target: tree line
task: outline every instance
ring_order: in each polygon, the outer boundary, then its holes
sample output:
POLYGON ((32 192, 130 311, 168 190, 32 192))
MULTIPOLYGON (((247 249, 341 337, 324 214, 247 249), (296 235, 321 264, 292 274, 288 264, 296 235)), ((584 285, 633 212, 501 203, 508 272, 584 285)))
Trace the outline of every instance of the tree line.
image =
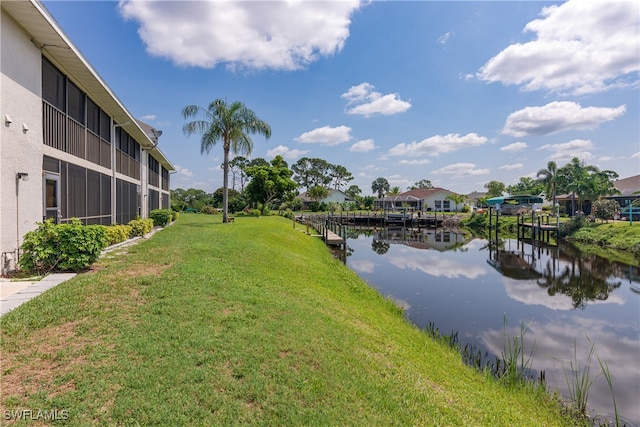
MULTIPOLYGON (((180 210, 190 208, 199 210, 206 206, 223 207, 223 222, 228 222, 228 213, 250 208, 259 209, 263 212, 274 207, 297 209, 301 204, 301 200, 295 197, 303 190, 310 199, 318 202, 326 198, 331 188, 342 191, 354 178, 344 165, 332 164, 323 159, 303 157, 291 166, 279 155, 270 161, 261 158, 250 160, 243 155, 251 155, 253 147, 252 134, 259 134, 269 139, 271 135, 270 125, 239 101, 230 103, 222 99, 215 99, 207 108, 194 105, 185 106, 182 112, 184 119, 191 120, 183 125, 183 133, 188 136, 195 134, 200 136, 201 154, 208 154, 219 141, 223 144, 223 187, 211 194, 195 189, 176 189, 171 192, 173 209, 180 210)), ((570 162, 560 168, 553 160, 537 172, 536 178, 521 177, 518 183, 506 186, 503 182, 492 180, 483 185, 487 192, 486 198, 501 196, 505 191, 512 195, 527 194, 538 195, 542 193, 556 206, 556 195, 561 194, 572 194, 572 213, 586 199, 597 200, 603 196, 619 194, 612 181, 619 176, 614 171, 602 170, 592 165, 587 165, 574 157, 570 162)), ((387 178, 379 177, 372 182, 371 187, 373 193, 380 197, 399 194, 403 191, 397 186, 391 188, 387 178)), ((357 185, 351 185, 343 192, 356 201, 356 207, 372 208, 374 196, 361 197, 362 191, 357 185)), ((434 188, 430 180, 423 179, 408 188, 434 188)), ((457 204, 463 203, 466 195, 455 194, 448 197, 457 204)))

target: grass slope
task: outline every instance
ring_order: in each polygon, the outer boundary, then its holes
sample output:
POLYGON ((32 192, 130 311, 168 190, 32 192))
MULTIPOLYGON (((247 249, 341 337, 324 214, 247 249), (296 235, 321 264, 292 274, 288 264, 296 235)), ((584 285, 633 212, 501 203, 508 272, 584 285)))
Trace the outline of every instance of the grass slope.
POLYGON ((4 316, 1 320, 2 389, 0 402, 2 411, 19 409, 68 410, 67 425, 320 425, 539 426, 570 425, 574 421, 561 417, 556 403, 530 390, 509 389, 461 364, 459 355, 404 321, 401 311, 329 254, 322 241, 293 229, 291 222, 279 217, 237 218, 234 224, 220 224, 218 216, 182 215, 177 223, 134 246, 101 259, 92 270, 62 284, 4 316))

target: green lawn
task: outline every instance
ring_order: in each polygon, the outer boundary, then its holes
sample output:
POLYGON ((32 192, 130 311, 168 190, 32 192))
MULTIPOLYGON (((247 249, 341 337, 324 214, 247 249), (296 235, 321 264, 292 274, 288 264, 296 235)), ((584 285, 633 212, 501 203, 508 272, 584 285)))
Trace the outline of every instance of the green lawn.
POLYGON ((375 426, 536 426, 573 425, 573 420, 561 417, 556 402, 528 388, 508 388, 464 365, 457 353, 405 322, 399 308, 378 294, 332 256, 320 240, 293 229, 292 222, 280 217, 236 217, 234 224, 221 224, 219 216, 183 214, 180 219, 148 240, 101 259, 92 270, 62 284, 4 316, 0 319, 2 371, 1 409, 68 410, 67 425, 180 425, 375 426))

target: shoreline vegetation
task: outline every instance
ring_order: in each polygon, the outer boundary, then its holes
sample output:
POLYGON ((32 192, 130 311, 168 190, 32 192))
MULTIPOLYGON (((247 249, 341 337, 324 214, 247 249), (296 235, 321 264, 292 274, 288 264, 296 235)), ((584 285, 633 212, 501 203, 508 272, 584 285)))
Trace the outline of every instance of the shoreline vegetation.
POLYGON ((405 321, 401 309, 378 293, 328 252, 323 242, 292 229, 290 220, 275 216, 252 218, 236 217, 233 224, 221 224, 219 216, 186 214, 170 227, 137 244, 105 255, 86 272, 1 317, 2 393, 0 404, 4 412, 28 408, 65 414, 67 425, 228 425, 249 424, 272 425, 473 425, 552 426, 588 425, 586 421, 571 417, 554 395, 532 384, 508 384, 464 364, 458 351, 405 321))

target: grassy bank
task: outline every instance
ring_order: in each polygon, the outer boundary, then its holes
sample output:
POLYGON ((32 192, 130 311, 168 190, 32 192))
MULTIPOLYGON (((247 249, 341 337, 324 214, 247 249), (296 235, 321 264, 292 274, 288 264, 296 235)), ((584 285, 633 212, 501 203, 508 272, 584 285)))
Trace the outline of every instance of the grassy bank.
POLYGON ((631 264, 637 263, 640 258, 640 223, 633 223, 618 221, 617 222, 601 223, 589 223, 574 232, 566 240, 576 244, 582 251, 599 255, 631 264))
POLYGON ((92 270, 62 284, 1 318, 2 410, 67 410, 69 425, 349 425, 538 426, 571 425, 575 421, 561 417, 553 400, 527 389, 508 388, 462 364, 459 354, 406 323, 399 309, 370 288, 352 272, 332 257, 320 240, 293 229, 290 221, 277 217, 237 218, 233 224, 220 224, 219 216, 183 215, 177 223, 134 246, 101 259, 92 270))

